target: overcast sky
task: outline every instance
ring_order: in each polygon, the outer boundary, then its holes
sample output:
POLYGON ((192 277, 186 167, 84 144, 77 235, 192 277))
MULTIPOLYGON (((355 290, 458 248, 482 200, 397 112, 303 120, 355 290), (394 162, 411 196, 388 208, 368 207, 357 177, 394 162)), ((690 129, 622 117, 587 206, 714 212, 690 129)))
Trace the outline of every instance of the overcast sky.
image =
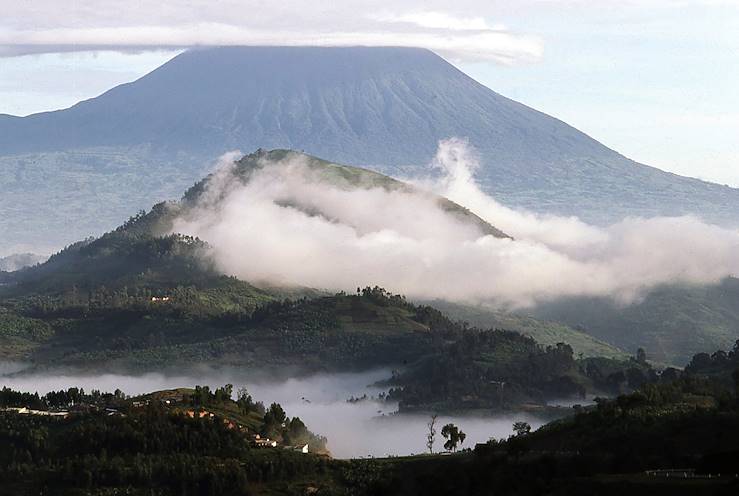
POLYGON ((22 115, 70 106, 81 99, 93 97, 114 85, 135 79, 158 66, 187 46, 237 44, 349 45, 353 44, 422 46, 431 48, 492 89, 566 121, 627 156, 664 169, 739 187, 739 0, 543 0, 367 1, 315 2, 252 0, 115 0, 0 0, 0 113, 22 115))

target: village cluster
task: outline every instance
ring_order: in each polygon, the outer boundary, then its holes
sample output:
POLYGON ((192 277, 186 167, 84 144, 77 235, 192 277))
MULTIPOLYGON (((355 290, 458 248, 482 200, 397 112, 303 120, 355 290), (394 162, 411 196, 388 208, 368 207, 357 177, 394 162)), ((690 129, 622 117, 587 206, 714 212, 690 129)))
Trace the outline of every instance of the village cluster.
MULTIPOLYGON (((171 398, 163 398, 158 400, 163 406, 171 408, 174 413, 181 413, 189 418, 207 419, 213 421, 222 421, 227 429, 235 429, 247 435, 252 446, 256 448, 279 448, 307 454, 309 450, 309 444, 291 445, 282 445, 277 441, 253 432, 245 426, 238 423, 233 420, 209 411, 203 408, 181 408, 178 404, 183 400, 171 398)), ((47 410, 35 409, 24 406, 15 406, 0 408, 0 411, 22 415, 40 416, 64 419, 74 416, 90 414, 101 414, 107 416, 125 416, 124 409, 115 408, 107 406, 103 407, 93 404, 80 403, 72 405, 66 409, 51 409, 47 410)), ((146 407, 151 403, 151 399, 132 400, 129 405, 134 409, 141 409, 146 407)))

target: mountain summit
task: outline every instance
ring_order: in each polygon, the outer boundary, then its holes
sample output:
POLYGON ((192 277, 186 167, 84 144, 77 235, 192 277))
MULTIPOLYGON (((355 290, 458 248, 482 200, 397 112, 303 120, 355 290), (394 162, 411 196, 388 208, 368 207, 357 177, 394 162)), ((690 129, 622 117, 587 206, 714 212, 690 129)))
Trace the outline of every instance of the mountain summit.
POLYGON ((628 216, 698 214, 713 222, 736 223, 739 204, 739 190, 671 174, 631 161, 561 121, 502 96, 472 79, 429 50, 410 48, 225 47, 187 51, 133 83, 124 84, 68 109, 22 117, 0 116, 0 206, 3 212, 17 210, 23 217, 0 221, 0 225, 20 244, 38 241, 33 232, 45 230, 45 238, 67 241, 111 227, 128 212, 178 192, 203 174, 205 164, 223 152, 234 149, 293 148, 337 162, 367 166, 384 173, 410 175, 427 166, 440 140, 454 136, 466 138, 480 153, 479 179, 486 191, 508 204, 538 211, 578 216, 590 222, 607 223, 628 216), (80 232, 69 232, 62 219, 77 218, 80 232), (38 194, 45 196, 44 206, 38 207, 38 194))

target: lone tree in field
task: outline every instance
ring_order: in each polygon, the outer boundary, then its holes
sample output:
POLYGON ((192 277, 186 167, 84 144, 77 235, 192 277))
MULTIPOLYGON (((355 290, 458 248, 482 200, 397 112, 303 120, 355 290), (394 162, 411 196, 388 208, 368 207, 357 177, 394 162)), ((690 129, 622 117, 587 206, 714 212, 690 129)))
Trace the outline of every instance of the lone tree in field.
POLYGON ((444 444, 444 448, 448 451, 456 451, 458 445, 463 443, 467 435, 462 431, 455 425, 450 423, 443 426, 441 433, 443 437, 448 440, 444 444))
POLYGON ((426 445, 429 453, 433 453, 433 447, 435 440, 435 436, 437 432, 435 428, 436 421, 438 416, 437 414, 433 414, 430 420, 427 425, 428 429, 427 440, 426 445))

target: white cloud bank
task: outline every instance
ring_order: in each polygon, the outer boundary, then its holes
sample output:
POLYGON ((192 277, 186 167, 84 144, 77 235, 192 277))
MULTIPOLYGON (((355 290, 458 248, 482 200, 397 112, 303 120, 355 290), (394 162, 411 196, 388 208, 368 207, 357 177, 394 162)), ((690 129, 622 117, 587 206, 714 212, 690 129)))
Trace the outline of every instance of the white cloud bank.
POLYGON ((541 42, 535 37, 510 31, 499 25, 489 25, 485 16, 495 16, 494 6, 478 1, 463 0, 451 6, 440 1, 394 3, 358 0, 316 4, 292 0, 269 2, 254 0, 192 0, 185 3, 163 0, 140 0, 133 5, 110 0, 77 0, 71 4, 48 0, 36 0, 32 2, 4 2, 0 19, 0 56, 96 49, 151 49, 155 47, 181 47, 225 45, 297 45, 330 46, 365 45, 380 46, 413 46, 429 48, 455 60, 487 60, 505 64, 538 60, 542 53, 541 42))
POLYGON ((433 164, 443 172, 441 179, 421 184, 463 205, 516 239, 512 240, 484 235, 470 223, 463 223, 440 208, 434 197, 420 191, 389 191, 383 188, 351 189, 326 183, 308 168, 303 158, 290 157, 279 163, 266 163, 246 181, 234 174, 233 155, 226 158, 197 207, 175 223, 174 231, 196 235, 213 245, 209 255, 221 270, 247 280, 339 290, 377 284, 410 297, 522 307, 564 296, 610 296, 627 303, 654 286, 667 283, 708 284, 739 273, 739 232, 708 225, 693 217, 641 219, 628 219, 604 229, 587 225, 574 218, 544 217, 507 208, 483 193, 474 181, 475 161, 464 141, 452 140, 442 142, 433 164))

